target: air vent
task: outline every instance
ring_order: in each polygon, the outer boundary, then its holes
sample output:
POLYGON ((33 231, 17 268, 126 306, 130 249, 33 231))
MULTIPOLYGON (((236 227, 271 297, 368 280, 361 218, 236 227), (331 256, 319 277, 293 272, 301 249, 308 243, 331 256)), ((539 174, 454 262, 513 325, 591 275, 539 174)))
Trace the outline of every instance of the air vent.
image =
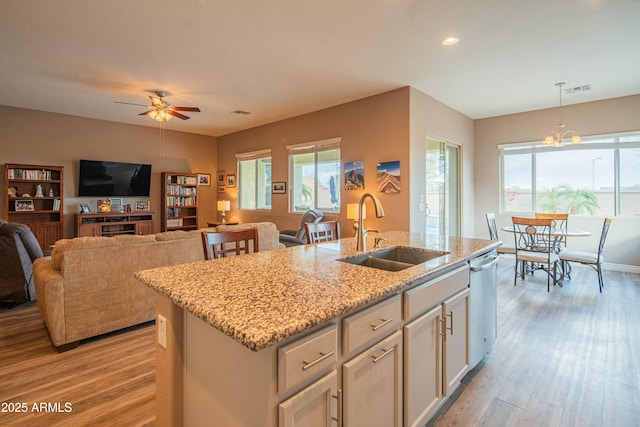
POLYGON ((583 85, 570 88, 566 88, 565 91, 567 94, 571 94, 577 92, 582 92, 591 90, 591 84, 586 84, 588 85, 583 85))
POLYGON ((241 110, 234 110, 236 111, 232 111, 231 114, 243 115, 244 116, 251 114, 250 112, 241 110))

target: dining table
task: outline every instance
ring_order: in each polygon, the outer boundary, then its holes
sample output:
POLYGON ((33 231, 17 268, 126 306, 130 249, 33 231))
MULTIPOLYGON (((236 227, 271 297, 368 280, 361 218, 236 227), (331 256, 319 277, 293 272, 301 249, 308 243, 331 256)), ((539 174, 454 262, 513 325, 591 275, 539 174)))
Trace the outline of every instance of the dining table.
MULTIPOLYGON (((555 241, 551 244, 557 254, 561 249, 560 243, 565 242, 567 237, 587 237, 592 235, 592 233, 585 230, 556 227, 551 228, 550 233, 544 226, 540 230, 540 235, 547 235, 548 232, 555 241)), ((501 229, 506 232, 514 233, 515 229, 513 225, 502 226, 501 229)), ((561 276, 557 283, 561 286, 567 272, 565 272, 563 267, 561 272, 561 276)), ((570 266, 567 265, 568 271, 570 271, 570 266)))

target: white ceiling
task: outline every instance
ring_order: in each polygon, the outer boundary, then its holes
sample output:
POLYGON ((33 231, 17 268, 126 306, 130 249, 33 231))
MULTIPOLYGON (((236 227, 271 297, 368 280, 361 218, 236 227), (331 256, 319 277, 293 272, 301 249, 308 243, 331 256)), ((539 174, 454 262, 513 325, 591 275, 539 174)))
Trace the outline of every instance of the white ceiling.
POLYGON ((474 119, 558 106, 557 81, 567 81, 567 87, 592 84, 592 91, 563 95, 565 105, 640 93, 640 0, 252 0, 0 0, 0 105, 12 106, 156 127, 158 123, 138 114, 146 108, 119 104, 114 101, 147 104, 150 91, 163 89, 171 94, 165 99, 173 105, 201 107, 202 113, 188 113, 190 120, 173 119, 166 129, 218 136, 410 85, 474 119), (454 47, 443 47, 440 40, 452 33, 462 40, 454 47), (238 109, 252 112, 247 117, 229 113, 238 109))

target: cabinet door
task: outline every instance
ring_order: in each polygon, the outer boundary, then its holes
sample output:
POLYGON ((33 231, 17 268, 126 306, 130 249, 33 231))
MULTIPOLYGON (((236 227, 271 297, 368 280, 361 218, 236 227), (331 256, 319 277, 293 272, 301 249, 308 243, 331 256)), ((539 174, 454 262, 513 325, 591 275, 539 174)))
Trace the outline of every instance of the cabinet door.
POLYGON ((442 308, 444 321, 446 326, 445 331, 443 349, 443 359, 444 363, 443 370, 443 395, 447 395, 456 388, 460 380, 469 369, 469 325, 468 321, 469 317, 469 289, 467 288, 443 302, 442 308))
POLYGON ((50 248, 58 240, 62 238, 61 225, 60 223, 32 223, 28 224, 36 237, 39 243, 42 250, 46 250, 50 248))
POLYGON ((354 427, 358 426, 369 427, 390 427, 402 425, 402 331, 396 332, 343 365, 343 385, 344 391, 343 400, 344 427, 354 427))
POLYGON ((338 408, 337 375, 335 370, 329 374, 290 398, 279 405, 279 427, 335 427, 338 420, 338 408))
POLYGON ((154 233, 153 232, 153 222, 142 222, 142 221, 136 224, 136 234, 141 235, 145 235, 154 233))
POLYGON ((442 329, 442 309, 439 305, 404 327, 404 426, 415 426, 424 424, 442 399, 442 361, 441 357, 442 329))
POLYGON ((101 234, 100 225, 98 224, 83 224, 78 227, 76 238, 77 237, 93 237, 100 236, 101 234))

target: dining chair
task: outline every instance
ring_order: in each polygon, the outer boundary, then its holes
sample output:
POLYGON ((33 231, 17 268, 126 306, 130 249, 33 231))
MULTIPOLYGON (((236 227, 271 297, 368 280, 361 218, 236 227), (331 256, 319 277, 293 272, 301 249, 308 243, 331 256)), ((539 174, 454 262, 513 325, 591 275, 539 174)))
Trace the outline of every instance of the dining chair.
POLYGON ((602 293, 602 289, 604 285, 602 273, 603 250, 612 219, 610 218, 605 218, 602 229, 597 252, 595 253, 575 251, 564 249, 559 253, 559 257, 563 274, 566 278, 570 279, 571 268, 569 262, 576 262, 593 268, 597 273, 600 293, 602 293))
POLYGON ((259 244, 257 228, 248 228, 248 229, 228 231, 210 232, 202 232, 202 238, 205 260, 217 259, 226 257, 230 254, 238 255, 247 254, 253 252, 259 252, 259 244))
POLYGON ((340 235, 340 226, 338 221, 324 221, 326 222, 310 223, 305 223, 307 244, 312 244, 335 240, 338 240, 340 235))
MULTIPOLYGON (((499 241, 499 240, 496 222, 495 213, 486 213, 486 218, 489 231, 490 239, 494 241, 499 241)), ((515 247, 512 245, 503 241, 503 245, 496 249, 499 254, 515 254, 515 247)))
POLYGON ((518 275, 518 266, 520 266, 520 276, 524 280, 526 271, 533 273, 536 269, 541 269, 547 273, 547 287, 549 293, 551 277, 555 285, 558 281, 557 268, 559 260, 559 256, 555 252, 551 239, 552 219, 530 218, 512 217, 514 232, 514 239, 516 254, 516 264, 514 280, 515 287, 518 275))
MULTIPOLYGON (((569 213, 556 213, 536 212, 535 215, 536 218, 547 219, 551 219, 552 223, 551 227, 553 229, 568 230, 568 221, 569 213)), ((566 248, 567 244, 567 236, 554 236, 555 248, 556 252, 559 252, 562 248, 566 248)))

